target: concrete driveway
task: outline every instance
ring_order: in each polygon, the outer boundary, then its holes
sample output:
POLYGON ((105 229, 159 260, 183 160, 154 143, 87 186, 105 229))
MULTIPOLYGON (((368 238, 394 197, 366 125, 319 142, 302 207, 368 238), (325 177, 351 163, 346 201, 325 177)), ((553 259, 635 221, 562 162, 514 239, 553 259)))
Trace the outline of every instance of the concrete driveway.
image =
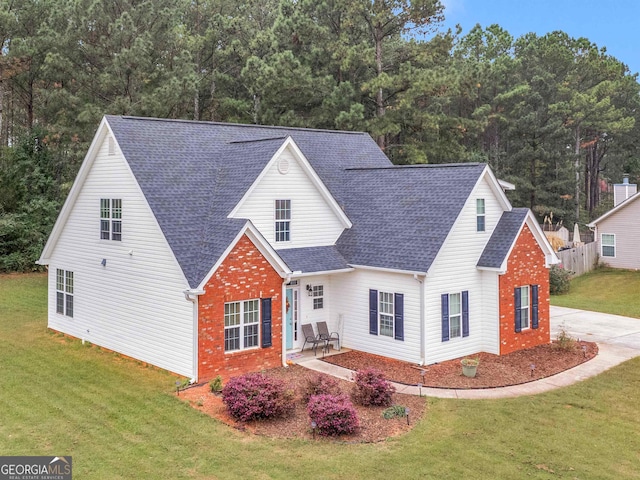
POLYGON ((559 331, 563 328, 574 337, 589 341, 633 349, 639 351, 633 356, 640 355, 640 319, 637 319, 615 315, 581 310, 561 307, 551 306, 550 312, 551 316, 551 335, 554 340, 559 331))

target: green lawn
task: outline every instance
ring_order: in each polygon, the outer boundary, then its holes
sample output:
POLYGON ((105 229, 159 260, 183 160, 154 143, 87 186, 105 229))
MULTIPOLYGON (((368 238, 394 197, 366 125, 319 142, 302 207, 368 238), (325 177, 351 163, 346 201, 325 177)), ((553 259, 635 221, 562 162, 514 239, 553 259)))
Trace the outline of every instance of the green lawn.
POLYGON ((378 444, 343 444, 325 441, 275 440, 252 436, 230 428, 187 406, 171 395, 176 378, 157 370, 46 331, 46 278, 41 275, 0 276, 0 455, 73 455, 74 479, 252 478, 267 479, 317 478, 338 479, 419 478, 450 479, 558 479, 612 479, 637 478, 640 461, 640 417, 636 403, 628 400, 640 398, 640 359, 633 360, 593 379, 543 395, 496 401, 472 401, 429 399, 427 414, 410 434, 378 444))
POLYGON ((632 317, 640 318, 640 272, 607 268, 602 268, 577 277, 572 280, 569 294, 552 296, 550 301, 554 305, 603 312, 632 317))

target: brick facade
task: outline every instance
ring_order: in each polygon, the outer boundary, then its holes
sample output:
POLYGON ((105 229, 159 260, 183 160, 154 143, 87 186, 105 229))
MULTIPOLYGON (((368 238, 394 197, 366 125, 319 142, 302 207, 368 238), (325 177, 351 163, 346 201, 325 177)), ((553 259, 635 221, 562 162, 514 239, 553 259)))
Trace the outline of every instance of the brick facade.
POLYGON ((499 277, 500 327, 500 355, 505 354, 518 350, 528 348, 542 344, 550 343, 549 296, 549 270, 545 266, 545 255, 536 241, 528 226, 525 224, 508 259, 507 272, 499 277), (538 311, 539 325, 537 329, 530 328, 519 333, 515 333, 515 322, 514 289, 518 287, 539 284, 538 305, 538 311))
MULTIPOLYGON (((282 365, 282 278, 245 234, 238 242, 206 284, 204 294, 199 297, 198 310, 198 378, 200 382, 207 381, 219 375, 225 380, 231 377, 282 365), (255 299, 272 298, 272 346, 266 348, 258 347, 245 350, 224 353, 224 303, 255 299)), ((260 339, 262 334, 261 326, 260 339)))

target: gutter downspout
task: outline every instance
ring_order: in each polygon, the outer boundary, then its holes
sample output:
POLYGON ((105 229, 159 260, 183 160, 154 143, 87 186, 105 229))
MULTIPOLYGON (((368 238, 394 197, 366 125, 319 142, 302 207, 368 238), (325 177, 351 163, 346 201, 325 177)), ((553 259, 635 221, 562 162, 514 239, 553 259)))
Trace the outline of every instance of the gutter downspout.
POLYGON ((206 292, 203 290, 188 289, 183 291, 186 300, 193 304, 193 336, 192 334, 193 342, 193 360, 192 358, 193 366, 193 377, 190 381, 191 385, 197 383, 198 379, 198 297, 206 292))
POLYGON ((419 365, 422 366, 425 364, 426 351, 425 334, 425 286, 426 274, 424 275, 422 281, 417 274, 414 274, 413 277, 420 285, 420 361, 419 365))

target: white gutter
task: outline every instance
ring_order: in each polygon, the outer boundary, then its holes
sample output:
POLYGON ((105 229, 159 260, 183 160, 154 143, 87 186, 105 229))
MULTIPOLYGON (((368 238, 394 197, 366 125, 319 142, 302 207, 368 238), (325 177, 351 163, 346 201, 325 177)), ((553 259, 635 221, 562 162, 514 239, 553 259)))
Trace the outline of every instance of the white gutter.
POLYGON ((408 270, 397 269, 380 267, 375 267, 363 265, 359 265, 351 264, 350 266, 357 269, 370 270, 386 272, 391 273, 410 274, 422 276, 426 277, 427 272, 408 270))
POLYGON ((426 353, 425 328, 425 284, 426 274, 421 281, 418 274, 414 274, 413 277, 420 285, 420 363, 419 363, 422 367, 425 363, 426 353))
POLYGON ((198 379, 198 307, 198 297, 206 292, 201 289, 188 289, 183 291, 186 300, 193 304, 193 336, 192 334, 193 342, 193 360, 192 358, 193 366, 193 377, 190 381, 190 383, 197 383, 198 379))

